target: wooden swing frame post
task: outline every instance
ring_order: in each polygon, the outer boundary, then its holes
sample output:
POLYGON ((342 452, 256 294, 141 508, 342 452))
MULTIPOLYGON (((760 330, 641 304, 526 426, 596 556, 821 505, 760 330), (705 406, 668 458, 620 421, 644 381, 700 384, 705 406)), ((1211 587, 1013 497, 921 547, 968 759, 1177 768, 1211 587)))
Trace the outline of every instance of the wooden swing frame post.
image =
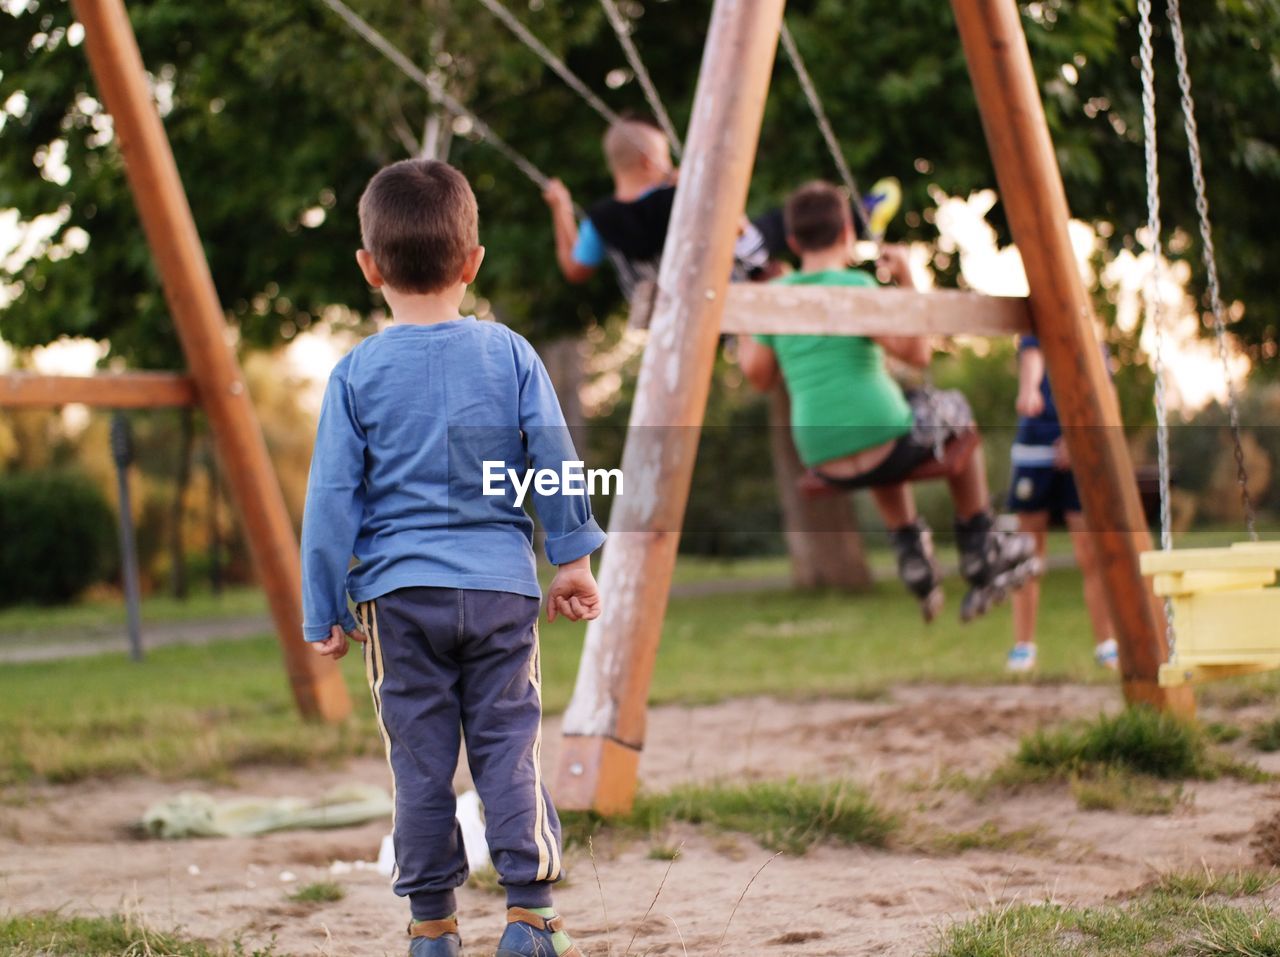
POLYGON ((84 28, 87 55, 105 105, 110 113, 134 198, 164 288, 199 401, 208 416, 218 450, 276 625, 294 695, 303 716, 335 721, 348 716, 352 705, 338 664, 307 649, 301 634, 301 576, 298 544, 240 368, 226 340, 227 327, 167 136, 151 95, 137 43, 122 0, 72 0, 75 13, 84 28))
POLYGON ((1097 558, 1100 565, 1117 638, 1125 699, 1191 715, 1195 707, 1194 696, 1185 688, 1160 688, 1158 681, 1160 666, 1169 658, 1163 613, 1139 566, 1139 554, 1151 548, 1151 538, 1137 490, 1118 405, 1104 366, 1090 300, 1079 274, 1068 233, 1068 205, 1018 9, 1014 0, 951 0, 959 30, 1012 235, 1021 254, 1028 282, 1030 306, 1063 428, 1097 558))
POLYGON ((684 161, 659 274, 657 296, 622 462, 623 472, 635 483, 614 505, 600 574, 606 610, 588 629, 575 692, 563 724, 564 737, 556 779, 556 799, 563 808, 592 808, 608 814, 627 810, 634 797, 640 749, 644 741, 647 700, 708 396, 738 227, 745 205, 783 13, 784 0, 715 0, 697 87, 684 161))

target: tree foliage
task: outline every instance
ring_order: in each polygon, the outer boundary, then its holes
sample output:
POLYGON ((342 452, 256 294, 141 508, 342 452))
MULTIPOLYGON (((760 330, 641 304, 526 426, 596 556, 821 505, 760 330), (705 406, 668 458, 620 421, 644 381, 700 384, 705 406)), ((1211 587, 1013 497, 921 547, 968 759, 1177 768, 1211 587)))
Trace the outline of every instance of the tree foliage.
MULTIPOLYGON (((377 306, 351 264, 358 193, 377 166, 420 148, 431 112, 426 96, 314 0, 135 0, 129 7, 224 306, 248 344, 271 344, 321 318, 345 317, 377 306)), ((130 200, 117 147, 105 134, 83 49, 71 42, 72 15, 65 0, 27 0, 0 14, 0 101, 7 112, 0 133, 0 208, 17 208, 24 220, 55 212, 64 218, 48 249, 7 278, 16 293, 0 324, 5 339, 20 345, 43 343, 65 333, 111 339, 113 353, 139 366, 172 366, 180 360, 170 322, 130 200), (58 141, 65 144, 66 182, 56 182, 47 154, 58 141), (77 254, 63 248, 86 235, 89 246, 77 254)), ((930 186, 958 193, 995 184, 949 5, 930 0, 795 0, 787 15, 860 181, 896 174, 907 191, 898 237, 932 239, 930 186)), ((1275 0, 1209 0, 1184 7, 1226 292, 1248 304, 1235 331, 1258 358, 1275 354, 1277 293, 1266 268, 1280 248, 1270 217, 1280 193, 1280 124, 1273 106, 1280 86, 1280 7, 1275 0)), ((1023 4, 1024 20, 1074 214, 1115 224, 1112 243, 1128 243, 1145 216, 1133 0, 1044 0, 1023 4)), ((566 180, 584 203, 609 189, 598 151, 602 122, 473 0, 354 0, 352 5, 543 169, 566 180)), ((450 154, 476 184, 488 254, 478 290, 505 318, 534 335, 573 331, 618 305, 607 275, 585 288, 567 287, 556 273, 548 217, 537 190, 498 155, 459 129, 450 154)), ((799 181, 834 174, 793 75, 777 62, 750 202, 754 210, 775 203, 799 181)), ((707 0, 630 0, 637 41, 680 129, 687 123, 710 4, 707 0)), ((616 108, 645 107, 634 79, 610 90, 605 77, 627 65, 598 6, 566 0, 533 0, 516 13, 616 108)), ((1162 165, 1167 222, 1195 232, 1169 39, 1159 31, 1162 165)), ((1198 265, 1197 239, 1174 247, 1198 265)))

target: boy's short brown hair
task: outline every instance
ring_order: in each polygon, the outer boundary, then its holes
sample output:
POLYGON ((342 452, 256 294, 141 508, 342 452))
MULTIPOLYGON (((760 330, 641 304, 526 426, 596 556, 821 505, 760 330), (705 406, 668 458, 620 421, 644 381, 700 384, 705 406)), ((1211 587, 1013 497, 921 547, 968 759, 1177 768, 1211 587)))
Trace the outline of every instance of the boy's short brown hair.
POLYGON ((478 207, 473 191, 461 172, 442 161, 413 159, 400 161, 383 168, 369 181, 358 204, 363 246, 371 255, 388 286, 400 292, 419 294, 437 292, 456 282, 466 258, 478 245, 478 207))
POLYGON ((852 226, 848 199, 836 186, 824 181, 813 181, 799 188, 790 195, 784 208, 784 219, 787 234, 799 251, 808 252, 823 250, 835 245, 846 228, 852 226))

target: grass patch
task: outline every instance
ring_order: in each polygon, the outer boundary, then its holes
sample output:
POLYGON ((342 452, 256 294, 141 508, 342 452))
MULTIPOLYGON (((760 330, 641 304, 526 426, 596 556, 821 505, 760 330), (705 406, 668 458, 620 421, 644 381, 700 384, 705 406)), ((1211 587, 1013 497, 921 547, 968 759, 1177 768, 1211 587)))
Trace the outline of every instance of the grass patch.
POLYGON ((1217 778, 1220 768, 1210 759, 1206 737, 1198 726, 1168 713, 1145 707, 1129 707, 1113 716, 1102 715, 1092 721, 1036 731, 1023 739, 1014 760, 1021 766, 1053 775, 1070 774, 1102 765, 1123 769, 1167 780, 1206 779, 1217 778))
POLYGON ((1193 873, 1172 873, 1161 876, 1152 886, 1154 890, 1197 899, 1211 897, 1242 898, 1256 896, 1280 884, 1280 873, 1273 868, 1265 870, 1234 870, 1219 874, 1208 871, 1193 873))
POLYGON ((614 833, 632 836, 658 834, 668 824, 678 821, 749 835, 765 848, 799 856, 818 843, 882 846, 899 825, 898 817, 880 808, 864 790, 845 781, 824 782, 795 780, 738 784, 685 785, 663 794, 640 794, 631 814, 606 820, 590 812, 565 812, 562 816, 565 844, 584 846, 599 835, 614 833))
POLYGON ((1021 786, 1066 781, 1082 810, 1118 810, 1138 814, 1170 814, 1184 799, 1180 782, 1188 780, 1213 780, 1225 775, 1255 784, 1273 778, 1252 764, 1239 762, 1213 744, 1213 735, 1201 726, 1167 713, 1140 706, 1091 720, 1041 729, 1023 738, 1013 758, 986 778, 969 782, 969 790, 981 799, 994 788, 1017 788, 1021 786))
POLYGON ((667 843, 656 843, 651 845, 646 855, 648 860, 671 861, 677 860, 681 853, 681 846, 667 843))
POLYGON ((305 724, 298 719, 274 638, 157 649, 138 665, 119 655, 0 668, 0 786, 38 779, 61 783, 132 774, 169 778, 190 776, 216 780, 229 778, 237 768, 253 765, 316 765, 355 755, 382 753, 357 658, 346 671, 356 709, 352 719, 337 725, 305 724))
POLYGON ((995 821, 987 821, 975 828, 951 832, 939 832, 929 835, 919 842, 922 849, 944 856, 958 855, 970 850, 985 850, 1009 852, 1026 852, 1040 849, 1051 843, 1051 839, 1047 839, 1042 828, 1035 826, 1010 830, 1005 830, 995 821))
POLYGON ((1244 730, 1237 725, 1221 722, 1210 722, 1202 725, 1205 734, 1213 743, 1225 744, 1233 742, 1244 736, 1244 730))
POLYGON ((134 920, 118 916, 102 918, 68 917, 57 914, 46 913, 24 915, 0 919, 0 953, 13 957, 128 957, 276 957, 274 946, 250 950, 238 942, 226 947, 181 939, 172 935, 155 932, 134 920))
MULTIPOLYGON (((18 646, 54 640, 80 640, 122 636, 126 621, 126 608, 119 597, 89 599, 69 606, 16 606, 0 609, 0 646, 18 646)), ((226 588, 219 596, 208 592, 196 592, 184 601, 165 595, 151 595, 142 599, 141 608, 145 644, 145 626, 185 622, 244 618, 267 615, 268 609, 264 593, 257 587, 238 586, 226 588)))
POLYGON ((345 896, 345 890, 340 884, 329 881, 311 883, 303 886, 287 896, 289 900, 296 903, 316 905, 341 901, 345 896))
POLYGON ((1249 736, 1249 744, 1257 750, 1268 753, 1280 751, 1280 717, 1261 724, 1254 728, 1249 736))
POLYGON ((1087 774, 1074 776, 1071 780, 1071 792, 1082 810, 1104 810, 1121 811, 1141 815, 1159 815, 1172 813, 1184 799, 1181 784, 1172 785, 1150 776, 1135 773, 1122 767, 1104 766, 1087 774))
POLYGON ((1218 878, 1207 875, 1169 876, 1144 888, 1121 904, 1090 908, 1074 908, 1051 904, 1020 904, 1001 907, 943 931, 928 957, 1135 957, 1160 954, 1181 957, 1280 957, 1280 924, 1265 905, 1249 903, 1246 899, 1275 883, 1271 875, 1243 872, 1218 878))
MULTIPOLYGON (((341 662, 356 708, 352 720, 340 726, 303 725, 296 716, 275 640, 266 635, 258 639, 155 649, 137 665, 121 654, 55 662, 10 665, 0 670, 0 786, 28 780, 76 781, 129 774, 226 779, 241 767, 257 764, 305 765, 381 753, 358 654, 341 662)), ((650 693, 652 702, 703 703, 749 695, 867 697, 906 681, 989 683, 1006 681, 1003 664, 1010 633, 1007 607, 962 628, 954 618, 962 588, 952 580, 949 612, 929 627, 922 626, 916 606, 893 581, 865 595, 779 591, 673 598, 650 693)), ((1088 647, 1077 639, 1089 626, 1079 599, 1080 579, 1075 571, 1055 571, 1043 579, 1039 674, 1046 680, 1109 681, 1093 664, 1088 647)), ((542 630, 545 707, 552 714, 566 706, 580 659, 583 625, 559 622, 542 630)), ((103 613, 97 606, 43 611, 50 628, 57 624, 55 612, 90 617, 103 613)), ((696 580, 709 569, 705 562, 688 573, 696 580)), ((750 563, 744 568, 758 575, 768 563, 750 563)), ((253 599, 251 594, 234 593, 232 604, 253 599)))

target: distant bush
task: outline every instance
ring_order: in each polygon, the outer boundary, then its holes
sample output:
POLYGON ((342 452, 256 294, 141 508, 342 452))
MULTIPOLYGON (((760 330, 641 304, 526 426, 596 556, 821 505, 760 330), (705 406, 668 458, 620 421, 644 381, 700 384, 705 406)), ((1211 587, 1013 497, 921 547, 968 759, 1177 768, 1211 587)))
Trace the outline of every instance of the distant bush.
POLYGON ((82 476, 67 472, 41 472, 0 477, 0 606, 29 603, 53 604, 72 600, 87 587, 108 577, 116 566, 116 520, 111 507, 99 489, 82 476))

